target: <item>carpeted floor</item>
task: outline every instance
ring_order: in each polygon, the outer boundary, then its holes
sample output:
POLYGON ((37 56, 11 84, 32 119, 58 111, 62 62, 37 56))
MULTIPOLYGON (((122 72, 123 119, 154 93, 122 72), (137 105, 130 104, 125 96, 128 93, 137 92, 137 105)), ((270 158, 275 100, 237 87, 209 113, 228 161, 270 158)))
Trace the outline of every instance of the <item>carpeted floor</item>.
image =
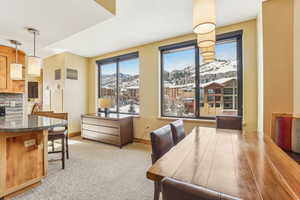
POLYGON ((135 143, 126 146, 121 149, 117 147, 96 142, 76 138, 70 141, 70 160, 67 160, 65 170, 61 170, 61 162, 49 162, 49 172, 48 176, 41 185, 29 191, 14 198, 14 200, 153 200, 153 184, 150 180, 146 179, 146 170, 151 166, 150 151, 149 146, 135 143))

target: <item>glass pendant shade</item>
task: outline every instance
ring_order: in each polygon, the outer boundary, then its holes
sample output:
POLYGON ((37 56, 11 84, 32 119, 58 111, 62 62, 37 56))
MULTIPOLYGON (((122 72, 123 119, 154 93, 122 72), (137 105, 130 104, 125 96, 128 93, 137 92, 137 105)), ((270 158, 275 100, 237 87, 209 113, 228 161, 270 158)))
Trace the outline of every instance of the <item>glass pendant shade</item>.
POLYGON ((205 59, 203 60, 205 64, 211 63, 215 61, 216 60, 212 58, 210 59, 205 59))
POLYGON ((40 76, 42 61, 42 59, 38 57, 34 56, 29 56, 28 59, 28 75, 36 77, 40 76))
POLYGON ((22 80, 23 78, 22 68, 22 64, 18 64, 14 63, 10 65, 10 76, 11 80, 22 80))
POLYGON ((201 48, 200 51, 201 51, 201 55, 205 57, 206 56, 214 56, 215 54, 215 46, 210 46, 212 47, 201 48))
POLYGON ((10 79, 13 80, 21 80, 23 79, 23 75, 22 64, 18 64, 18 46, 22 45, 21 43, 16 40, 9 40, 11 44, 15 45, 15 63, 11 63, 10 66, 10 79))
POLYGON ((206 34, 215 30, 216 26, 216 4, 215 0, 193 0, 193 27, 194 33, 199 34, 206 34))
POLYGON ((202 56, 204 60, 206 60, 215 59, 215 55, 210 55, 212 56, 202 56))
POLYGON ((39 35, 39 31, 37 29, 31 28, 27 28, 28 32, 34 35, 34 52, 33 56, 29 56, 28 59, 28 75, 34 77, 39 77, 40 75, 42 64, 42 59, 36 56, 36 36, 39 35))
POLYGON ((215 46, 216 42, 216 36, 215 31, 212 31, 212 32, 205 34, 198 34, 197 37, 198 47, 201 48, 206 48, 215 46))

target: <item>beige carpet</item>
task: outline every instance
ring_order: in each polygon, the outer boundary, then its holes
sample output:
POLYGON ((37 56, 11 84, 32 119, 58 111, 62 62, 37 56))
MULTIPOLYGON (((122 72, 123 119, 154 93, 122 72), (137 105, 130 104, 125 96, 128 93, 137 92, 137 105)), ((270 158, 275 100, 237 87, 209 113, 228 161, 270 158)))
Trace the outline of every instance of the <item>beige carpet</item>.
POLYGON ((42 185, 14 198, 16 200, 153 200, 153 184, 150 180, 146 179, 146 172, 151 163, 149 146, 135 143, 126 146, 121 149, 117 147, 96 142, 76 138, 70 141, 70 158, 66 163, 66 170, 61 170, 61 162, 49 162, 49 173, 47 178, 43 181, 42 185))

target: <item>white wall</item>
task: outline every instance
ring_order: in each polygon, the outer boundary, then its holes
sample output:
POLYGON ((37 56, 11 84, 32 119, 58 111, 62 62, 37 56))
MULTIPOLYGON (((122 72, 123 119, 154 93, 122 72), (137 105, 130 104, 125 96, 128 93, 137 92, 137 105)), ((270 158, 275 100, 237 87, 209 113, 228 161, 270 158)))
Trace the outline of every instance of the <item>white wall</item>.
POLYGON ((263 133, 264 127, 264 72, 263 47, 263 20, 262 9, 262 5, 260 5, 260 10, 259 14, 257 18, 257 46, 258 50, 257 52, 258 68, 257 73, 258 71, 258 100, 257 98, 258 104, 258 112, 257 121, 258 119, 257 125, 258 131, 259 133, 263 133))

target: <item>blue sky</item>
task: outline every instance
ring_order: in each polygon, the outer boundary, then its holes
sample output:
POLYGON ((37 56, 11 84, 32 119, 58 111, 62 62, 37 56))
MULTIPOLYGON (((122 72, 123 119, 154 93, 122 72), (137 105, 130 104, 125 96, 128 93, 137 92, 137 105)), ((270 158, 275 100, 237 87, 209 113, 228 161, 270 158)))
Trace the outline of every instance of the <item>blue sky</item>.
MULTIPOLYGON (((189 65, 194 65, 195 51, 194 49, 187 49, 187 50, 171 53, 165 54, 164 57, 164 69, 167 71, 171 71, 175 69, 182 69, 189 65)), ((227 42, 225 43, 221 43, 216 45, 217 59, 230 60, 235 60, 237 56, 236 55, 236 42, 227 42)), ((128 74, 135 75, 139 73, 139 60, 137 59, 131 59, 129 60, 120 62, 120 72, 124 74, 128 74)), ((116 65, 117 64, 114 63, 110 64, 102 65, 102 73, 105 74, 112 74, 116 73, 116 65)), ((202 59, 200 56, 200 64, 202 63, 202 59)))
MULTIPOLYGON (((166 54, 164 56, 164 68, 166 71, 170 71, 174 70, 174 68, 178 69, 182 69, 184 68, 188 65, 194 65, 195 63, 195 50, 193 49, 187 49, 187 50, 166 54)), ((224 43, 218 44, 216 46, 216 54, 217 52, 216 58, 218 59, 231 60, 235 60, 237 56, 236 55, 236 42, 226 42, 228 43, 224 43)), ((202 59, 200 56, 200 64, 202 63, 202 59)))
MULTIPOLYGON (((120 73, 134 75, 139 74, 139 60, 137 59, 129 59, 131 60, 122 61, 119 63, 119 67, 120 73)), ((115 74, 116 72, 116 64, 114 63, 110 63, 112 64, 108 64, 102 65, 102 73, 107 75, 110 74, 115 74)))

